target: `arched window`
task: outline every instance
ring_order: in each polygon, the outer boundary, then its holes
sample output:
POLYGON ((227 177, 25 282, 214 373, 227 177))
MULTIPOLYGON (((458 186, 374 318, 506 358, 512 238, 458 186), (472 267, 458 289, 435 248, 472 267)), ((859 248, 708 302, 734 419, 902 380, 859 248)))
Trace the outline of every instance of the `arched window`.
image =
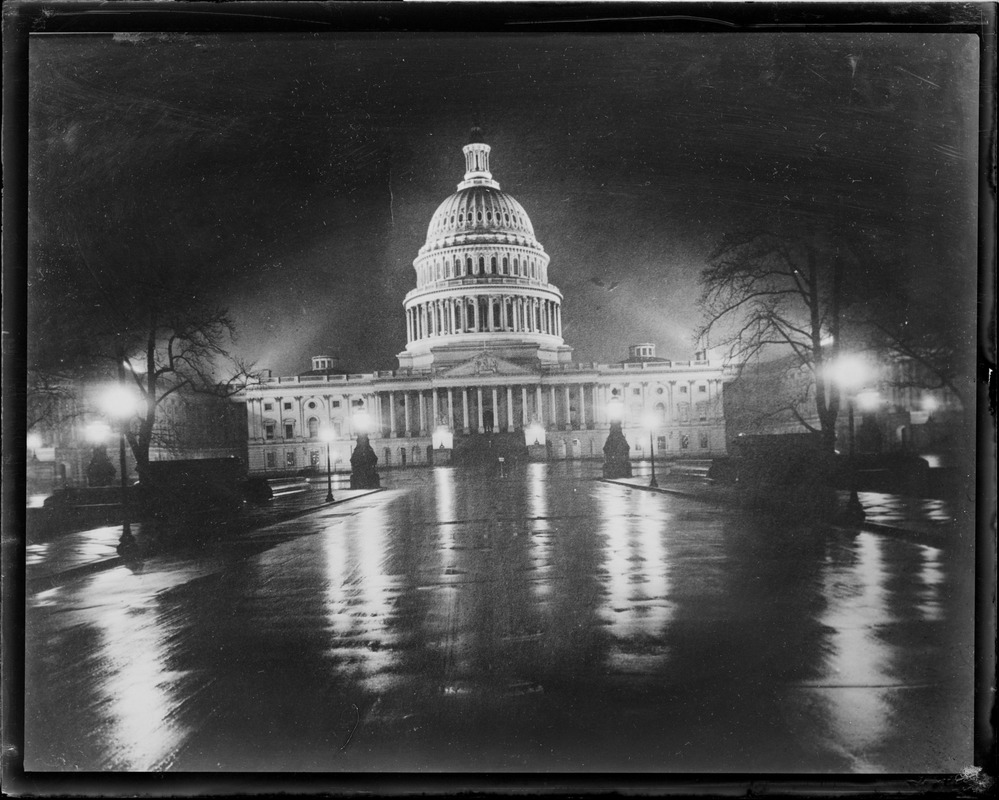
POLYGON ((466 274, 471 276, 473 269, 473 262, 470 256, 466 258, 466 274))
POLYGON ((655 416, 657 420, 660 425, 664 425, 666 422, 666 411, 664 403, 658 403, 655 407, 655 416))
POLYGON ((491 222, 492 220, 492 214, 491 210, 486 212, 487 221, 491 222))
POLYGON ((501 307, 498 303, 493 305, 493 326, 495 330, 501 327, 501 311, 502 311, 501 307))
POLYGON ((490 260, 490 274, 497 274, 497 260, 496 256, 492 256, 490 260))
POLYGON ((480 255, 478 263, 478 274, 485 274, 485 258, 480 255))
POLYGON ((310 417, 308 421, 308 434, 309 438, 314 439, 318 437, 319 429, 319 420, 314 417, 310 417))
POLYGON ((513 275, 519 275, 519 259, 514 257, 513 262, 513 275))
POLYGON ((476 217, 477 221, 481 222, 482 220, 482 213, 483 212, 479 211, 476 213, 476 217))
POLYGON ((508 257, 504 256, 502 259, 501 274, 508 274, 508 270, 509 262, 508 257))

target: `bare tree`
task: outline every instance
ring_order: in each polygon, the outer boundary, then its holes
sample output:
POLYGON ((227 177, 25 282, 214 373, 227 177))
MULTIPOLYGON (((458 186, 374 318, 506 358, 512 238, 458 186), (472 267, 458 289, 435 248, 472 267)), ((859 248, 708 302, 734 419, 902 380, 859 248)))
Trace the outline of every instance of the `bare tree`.
POLYGON ((791 352, 816 389, 811 396, 815 406, 818 427, 808 421, 796 402, 789 408, 804 427, 819 434, 829 451, 835 448, 836 422, 840 407, 840 393, 824 367, 838 357, 844 329, 844 255, 835 236, 819 236, 807 229, 799 234, 759 228, 728 233, 712 255, 710 265, 702 272, 700 304, 704 320, 696 335, 700 340, 727 347, 731 359, 742 363, 775 352, 791 352))
POLYGON ((151 448, 157 435, 157 419, 168 401, 193 394, 209 394, 222 398, 237 394, 251 375, 251 366, 233 356, 230 349, 236 334, 235 324, 224 304, 218 300, 225 288, 179 241, 138 236, 97 248, 93 236, 86 242, 76 237, 73 247, 60 251, 50 268, 38 270, 40 289, 34 297, 40 310, 35 316, 45 321, 32 356, 38 367, 68 363, 74 374, 87 381, 106 379, 133 386, 139 398, 138 410, 126 433, 140 477, 146 472, 151 448), (62 291, 48 287, 57 282, 62 291))

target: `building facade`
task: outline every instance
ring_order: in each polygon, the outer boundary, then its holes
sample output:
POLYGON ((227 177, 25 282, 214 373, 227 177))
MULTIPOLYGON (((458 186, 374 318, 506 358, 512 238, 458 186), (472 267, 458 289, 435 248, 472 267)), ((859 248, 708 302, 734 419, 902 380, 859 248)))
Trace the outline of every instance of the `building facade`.
POLYGON ((634 458, 649 458, 650 432, 657 457, 710 457, 725 453, 722 362, 696 358, 678 362, 656 357, 654 343, 632 345, 627 359, 615 364, 577 363, 562 337, 561 291, 549 281, 549 259, 524 208, 494 180, 489 168, 490 147, 480 142, 464 146, 466 172, 456 191, 441 204, 430 221, 426 240, 413 262, 417 286, 404 297, 407 339, 397 370, 350 374, 339 371, 332 356, 315 356, 309 371, 290 377, 266 377, 246 390, 250 472, 262 474, 326 467, 325 428, 331 433, 331 460, 340 468, 347 468, 354 435, 363 424, 383 467, 448 462, 452 453, 469 452, 485 439, 516 439, 531 448, 531 456, 558 459, 600 458, 610 424, 610 408, 619 408, 634 458))

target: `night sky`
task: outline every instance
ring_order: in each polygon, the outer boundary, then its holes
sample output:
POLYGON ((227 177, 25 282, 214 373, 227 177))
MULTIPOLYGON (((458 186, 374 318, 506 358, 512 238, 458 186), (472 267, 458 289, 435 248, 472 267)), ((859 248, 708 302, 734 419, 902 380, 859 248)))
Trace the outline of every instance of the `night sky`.
MULTIPOLYGON (((30 41, 30 268, 55 257, 71 231, 128 249, 173 251, 217 275, 240 328, 239 354, 280 375, 304 371, 311 355, 332 351, 353 371, 393 368, 406 342, 402 298, 416 284, 412 265, 434 211, 464 176, 461 148, 476 124, 490 146, 492 175, 529 212, 538 238, 551 256, 550 280, 564 292, 564 334, 578 361, 620 361, 630 342, 653 341, 665 357, 690 358, 700 271, 724 230, 783 208, 827 220, 844 208, 859 215, 905 270, 902 291, 918 292, 930 275, 975 271, 979 41, 970 35, 808 34, 641 34, 45 35, 30 41)), ((118 258, 100 266, 112 273, 125 268, 118 258)))

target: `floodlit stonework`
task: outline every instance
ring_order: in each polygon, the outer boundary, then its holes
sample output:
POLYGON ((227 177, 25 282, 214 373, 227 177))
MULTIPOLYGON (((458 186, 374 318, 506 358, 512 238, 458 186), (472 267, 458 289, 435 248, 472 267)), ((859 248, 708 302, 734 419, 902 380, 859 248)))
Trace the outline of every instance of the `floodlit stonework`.
POLYGON ((562 337, 561 291, 549 280, 549 259, 524 208, 491 177, 488 144, 474 142, 464 146, 466 172, 455 193, 440 204, 429 225, 426 240, 413 262, 417 285, 404 299, 407 339, 396 370, 344 375, 330 356, 314 356, 311 370, 296 376, 264 379, 246 390, 250 472, 262 474, 326 467, 324 428, 332 433, 331 455, 339 470, 346 470, 359 424, 367 428, 381 468, 469 460, 484 453, 521 453, 536 459, 600 458, 610 425, 608 408, 612 400, 620 400, 623 428, 634 459, 649 458, 649 419, 655 419, 653 434, 657 457, 714 457, 725 453, 722 362, 699 359, 672 361, 655 356, 655 343, 634 344, 625 360, 614 364, 577 363, 562 337))

